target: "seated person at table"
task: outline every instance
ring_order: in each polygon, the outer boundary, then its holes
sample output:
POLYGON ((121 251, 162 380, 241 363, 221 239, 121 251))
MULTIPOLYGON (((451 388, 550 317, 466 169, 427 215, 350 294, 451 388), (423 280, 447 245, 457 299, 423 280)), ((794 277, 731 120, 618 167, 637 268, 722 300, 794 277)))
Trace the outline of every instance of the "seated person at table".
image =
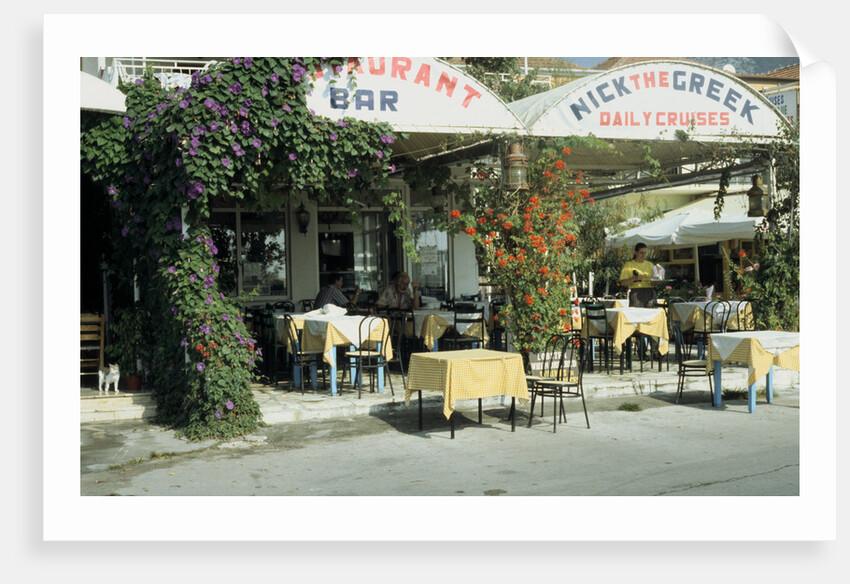
POLYGON ((629 307, 649 307, 653 305, 656 297, 656 293, 651 281, 653 266, 651 262, 646 261, 647 247, 643 242, 635 245, 633 259, 626 262, 620 273, 619 280, 619 285, 629 287, 629 307))
POLYGON ((356 303, 361 290, 358 285, 353 297, 350 301, 341 290, 343 282, 343 275, 335 273, 330 275, 330 283, 320 290, 317 295, 315 301, 315 307, 319 309, 328 304, 344 307, 353 307, 356 303))
POLYGON ((382 291, 376 303, 379 308, 417 309, 420 307, 419 282, 410 282, 410 276, 404 272, 398 272, 393 279, 393 283, 382 291))

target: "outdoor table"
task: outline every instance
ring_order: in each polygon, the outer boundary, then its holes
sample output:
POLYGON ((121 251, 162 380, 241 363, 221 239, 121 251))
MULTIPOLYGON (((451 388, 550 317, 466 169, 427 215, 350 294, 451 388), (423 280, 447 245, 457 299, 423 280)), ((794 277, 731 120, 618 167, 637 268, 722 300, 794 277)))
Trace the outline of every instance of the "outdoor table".
MULTIPOLYGON (((415 309, 413 313, 414 321, 414 332, 421 338, 428 349, 435 352, 439 350, 439 340, 448 330, 454 326, 454 312, 436 309, 415 309)), ((481 337, 479 325, 466 324, 460 326, 457 332, 462 335, 481 337)), ((465 318, 475 317, 477 313, 457 313, 465 318)), ((484 330, 484 340, 488 338, 487 331, 484 330)))
MULTIPOLYGON (((337 395, 337 382, 336 347, 348 345, 353 351, 359 347, 359 329, 363 316, 355 316, 343 315, 339 316, 298 314, 291 315, 294 326, 302 332, 301 344, 304 351, 321 350, 323 354, 323 359, 330 367, 331 394, 337 395)), ((391 340, 387 339, 386 346, 380 346, 385 328, 388 324, 385 318, 373 317, 374 321, 369 332, 368 340, 375 343, 388 361, 393 356, 391 340)), ((289 351, 288 338, 283 329, 284 318, 279 315, 276 319, 276 329, 278 337, 289 351)), ((380 394, 383 390, 383 368, 378 370, 377 386, 380 394)), ((350 377, 353 381, 356 369, 354 358, 350 364, 350 377)), ((315 367, 312 371, 312 384, 314 390, 318 387, 315 367)), ((300 382, 299 373, 297 369, 293 372, 295 384, 300 382)))
POLYGON ((442 391, 444 401, 443 412, 451 424, 451 438, 454 438, 454 424, 452 416, 458 399, 479 399, 479 424, 482 420, 481 403, 482 398, 503 395, 511 397, 511 431, 515 431, 515 399, 527 400, 529 396, 521 355, 483 349, 469 349, 456 351, 412 353, 410 358, 407 388, 405 394, 405 405, 408 406, 412 393, 417 391, 419 399, 419 429, 422 430, 422 391, 442 391))
MULTIPOLYGON (((668 352, 669 342, 669 335, 665 311, 660 308, 606 308, 606 316, 614 347, 621 357, 621 375, 623 367, 624 346, 627 340, 636 332, 645 335, 654 337, 658 339, 658 353, 664 355, 668 352)), ((586 337, 597 329, 587 322, 587 327, 582 327, 582 335, 586 337)), ((662 365, 659 359, 659 370, 662 365)))
MULTIPOLYGON (((715 303, 712 309, 711 319, 720 315, 721 309, 717 301, 700 301, 696 302, 677 302, 672 305, 673 314, 671 315, 672 319, 681 323, 680 327, 683 333, 690 330, 700 331, 704 330, 705 310, 709 303, 715 303)), ((738 312, 741 301, 728 301, 731 309, 727 324, 727 330, 737 330, 743 328, 751 328, 753 321, 752 308, 750 303, 745 303, 744 314, 739 318, 745 322, 739 322, 738 312)))
POLYGON ((607 308, 629 308, 629 300, 626 298, 616 298, 614 299, 603 299, 599 301, 607 308))
POLYGON ((747 364, 749 372, 748 381, 748 411, 752 414, 755 410, 755 384, 761 377, 766 377, 766 396, 768 404, 772 402, 773 394, 773 366, 799 371, 799 333, 778 331, 746 331, 731 333, 713 333, 710 338, 707 367, 714 367, 714 386, 713 403, 714 407, 721 407, 721 372, 723 363, 736 362, 747 364))

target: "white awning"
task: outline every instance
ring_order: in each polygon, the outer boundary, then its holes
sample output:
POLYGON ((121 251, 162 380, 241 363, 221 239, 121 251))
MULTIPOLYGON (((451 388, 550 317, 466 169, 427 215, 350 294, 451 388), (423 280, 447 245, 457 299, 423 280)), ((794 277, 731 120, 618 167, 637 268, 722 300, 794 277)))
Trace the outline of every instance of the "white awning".
POLYGON ((80 72, 80 109, 83 110, 117 114, 121 114, 126 111, 124 94, 107 83, 90 74, 84 72, 80 72))
POLYGON ((704 209, 692 209, 687 212, 668 216, 649 223, 632 228, 617 236, 609 237, 606 242, 609 247, 633 246, 640 241, 650 246, 707 245, 731 239, 753 239, 756 227, 762 223, 763 218, 752 218, 741 212, 723 216, 718 221, 714 219, 713 211, 704 209))
POLYGON ((534 136, 592 135, 605 139, 648 140, 677 140, 677 130, 685 132, 690 140, 698 142, 715 142, 737 136, 764 139, 776 136, 779 128, 788 126, 789 122, 763 95, 730 73, 695 63, 672 60, 655 60, 631 64, 577 80, 563 86, 508 104, 534 136))

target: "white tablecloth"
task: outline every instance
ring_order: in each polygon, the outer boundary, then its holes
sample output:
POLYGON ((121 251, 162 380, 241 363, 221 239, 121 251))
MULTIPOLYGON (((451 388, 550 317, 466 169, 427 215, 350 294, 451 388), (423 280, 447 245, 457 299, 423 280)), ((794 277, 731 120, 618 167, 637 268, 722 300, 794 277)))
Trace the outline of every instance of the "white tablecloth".
POLYGON ((799 332, 771 331, 746 331, 734 333, 716 333, 711 335, 711 342, 714 348, 723 360, 727 359, 743 339, 756 339, 767 352, 777 355, 800 345, 799 332))

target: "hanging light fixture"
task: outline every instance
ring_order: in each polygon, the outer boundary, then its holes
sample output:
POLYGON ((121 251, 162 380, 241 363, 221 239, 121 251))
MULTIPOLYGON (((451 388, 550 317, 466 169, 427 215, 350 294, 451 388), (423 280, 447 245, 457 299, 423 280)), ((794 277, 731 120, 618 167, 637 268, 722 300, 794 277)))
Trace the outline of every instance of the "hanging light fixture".
POLYGON ((762 186, 762 180, 761 175, 757 174, 752 176, 752 187, 747 191, 749 205, 748 210, 748 217, 764 217, 768 209, 768 198, 762 186))
POLYGON ((448 202, 448 198, 445 193, 444 189, 439 186, 434 186, 431 190, 432 197, 431 198, 431 205, 436 213, 442 213, 444 210, 448 202))
POLYGON ((299 232, 306 235, 309 227, 310 221, 310 212, 307 210, 302 202, 298 208, 295 213, 298 226, 299 232))
POLYGON ((515 143, 510 146, 509 152, 504 161, 505 169, 505 187, 510 190, 529 190, 528 177, 528 157, 523 153, 521 144, 515 143))

